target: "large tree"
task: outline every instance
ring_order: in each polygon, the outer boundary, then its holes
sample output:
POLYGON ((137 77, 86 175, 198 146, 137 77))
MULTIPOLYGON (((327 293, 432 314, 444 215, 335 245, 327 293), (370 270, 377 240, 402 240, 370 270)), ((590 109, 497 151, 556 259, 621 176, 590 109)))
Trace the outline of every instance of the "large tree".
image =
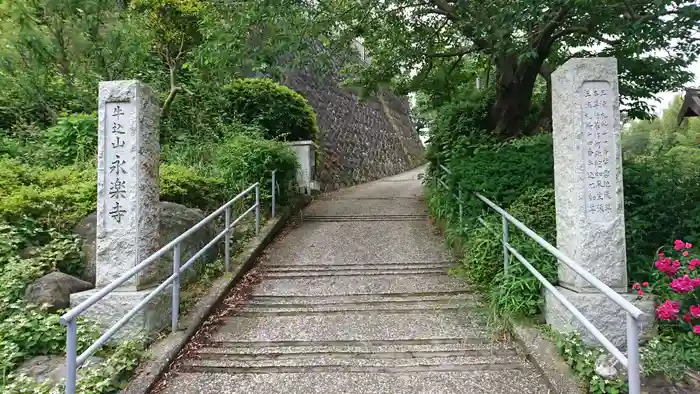
POLYGON ((496 100, 489 114, 495 134, 505 139, 523 133, 523 121, 530 108, 535 81, 540 75, 549 84, 550 73, 579 49, 575 56, 614 56, 618 58, 620 70, 620 91, 632 117, 647 117, 651 110, 643 100, 650 98, 657 92, 678 89, 692 78, 686 67, 698 57, 700 50, 699 29, 700 9, 695 1, 663 0, 488 0, 478 1, 456 0, 318 0, 318 9, 336 23, 328 35, 337 38, 361 37, 372 62, 354 70, 354 74, 365 87, 372 88, 389 81, 405 91, 419 91, 428 77, 437 71, 447 75, 466 59, 476 58, 485 62, 484 70, 494 70, 496 75, 484 76, 496 91, 496 100))

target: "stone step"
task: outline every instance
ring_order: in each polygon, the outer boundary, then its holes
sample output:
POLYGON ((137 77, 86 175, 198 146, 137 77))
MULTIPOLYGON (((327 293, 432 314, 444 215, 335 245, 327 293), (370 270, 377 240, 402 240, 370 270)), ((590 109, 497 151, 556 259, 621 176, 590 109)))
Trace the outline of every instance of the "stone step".
POLYGON ((428 214, 425 203, 421 199, 415 198, 400 198, 371 197, 367 198, 350 198, 328 199, 316 199, 313 204, 307 206, 304 212, 304 216, 348 216, 363 215, 367 216, 376 215, 397 215, 428 214))
POLYGON ((413 312, 420 311, 451 310, 461 310, 467 308, 473 308, 473 306, 464 306, 464 304, 460 304, 436 301, 430 302, 415 302, 403 303, 399 302, 391 303, 363 303, 347 304, 325 305, 311 305, 307 306, 301 305, 266 305, 258 306, 250 305, 237 312, 235 316, 250 316, 258 314, 283 316, 288 315, 311 314, 327 314, 336 313, 385 311, 389 313, 413 312))
POLYGON ((235 316, 224 319, 224 325, 213 335, 212 340, 218 341, 351 341, 416 339, 467 338, 488 336, 482 315, 472 310, 462 311, 432 311, 404 311, 400 313, 385 311, 346 312, 341 314, 328 313, 314 314, 298 314, 287 316, 280 316, 260 314, 252 316, 235 316))
MULTIPOLYGON (((382 340, 329 340, 321 341, 317 340, 311 341, 239 341, 225 340, 211 341, 209 346, 218 348, 235 350, 236 349, 276 349, 291 348, 298 349, 331 348, 335 349, 340 348, 344 349, 355 348, 379 348, 427 346, 474 346, 495 345, 487 336, 470 336, 472 337, 436 338, 425 338, 382 340)), ((510 344, 506 343, 502 346, 507 346, 510 344)))
POLYGON ((404 357, 400 358, 348 358, 328 356, 321 356, 309 358, 303 357, 256 359, 252 360, 230 359, 188 359, 183 361, 182 368, 183 372, 268 373, 278 373, 343 372, 386 372, 390 371, 399 372, 421 370, 489 370, 530 368, 522 356, 466 356, 455 353, 454 355, 419 358, 404 357))
POLYGON ((425 214, 375 214, 373 215, 330 215, 326 216, 316 215, 303 215, 303 222, 378 222, 401 221, 425 221, 429 220, 429 215, 425 214))
POLYGON ((386 262, 338 264, 306 263, 266 265, 265 269, 267 273, 288 272, 315 271, 365 271, 406 270, 433 269, 448 268, 454 265, 454 262, 447 260, 442 261, 412 262, 386 262))
POLYGON ((410 293, 462 291, 468 290, 467 285, 461 280, 445 275, 412 275, 376 276, 349 276, 327 277, 291 278, 267 278, 257 287, 253 291, 253 295, 304 296, 316 296, 320 295, 331 296, 365 294, 410 293))
POLYGON ((262 294, 251 297, 248 301, 248 305, 299 305, 303 306, 316 305, 335 305, 363 303, 377 304, 386 303, 395 303, 399 302, 404 303, 429 301, 460 302, 476 302, 478 299, 477 295, 469 291, 449 291, 447 292, 397 293, 373 294, 322 295, 314 296, 286 296, 268 295, 262 294))
POLYGON ((524 368, 508 369, 502 363, 497 370, 487 370, 485 365, 472 366, 472 370, 454 370, 434 368, 412 367, 410 371, 404 370, 398 373, 369 373, 365 372, 319 373, 236 374, 216 373, 179 373, 173 375, 163 390, 163 394, 220 394, 224 393, 239 394, 366 394, 378 393, 385 394, 482 394, 486 392, 496 394, 546 394, 551 392, 533 368, 524 368))
POLYGON ((468 340, 456 338, 431 341, 416 340, 402 341, 380 341, 364 342, 358 341, 336 342, 298 342, 294 343, 282 342, 259 342, 255 343, 215 342, 208 347, 200 348, 194 353, 194 357, 200 359, 263 360, 270 359, 306 359, 320 357, 330 357, 339 359, 348 358, 384 359, 409 358, 450 357, 458 356, 473 357, 500 356, 518 356, 518 351, 512 343, 489 343, 487 338, 479 337, 468 340))
POLYGON ((384 261, 405 262, 450 260, 452 258, 442 245, 442 240, 428 221, 380 221, 358 222, 305 222, 298 228, 273 243, 268 251, 269 264, 316 264, 320 262, 327 264, 365 264, 384 261))
POLYGON ((388 270, 341 270, 327 271, 321 270, 313 271, 309 270, 292 272, 266 272, 262 275, 266 278, 275 279, 285 278, 302 279, 306 278, 327 277, 356 276, 361 276, 365 277, 372 276, 389 276, 406 275, 421 276, 425 275, 430 276, 443 276, 447 274, 447 269, 441 268, 428 268, 424 269, 412 269, 398 270, 394 269, 388 270))

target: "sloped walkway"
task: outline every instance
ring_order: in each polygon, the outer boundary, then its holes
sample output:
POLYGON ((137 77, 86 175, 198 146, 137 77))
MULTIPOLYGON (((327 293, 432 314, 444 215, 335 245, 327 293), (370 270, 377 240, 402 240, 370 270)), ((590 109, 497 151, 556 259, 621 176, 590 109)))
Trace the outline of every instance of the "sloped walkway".
POLYGON ((416 171, 340 191, 316 201, 305 210, 302 225, 271 245, 261 284, 255 289, 247 306, 221 326, 209 346, 198 350, 196 357, 185 360, 179 373, 168 382, 165 394, 282 394, 346 393, 435 394, 446 393, 542 394, 550 392, 535 368, 518 352, 512 343, 494 344, 472 294, 463 283, 447 275, 450 257, 429 222, 421 182, 416 171))

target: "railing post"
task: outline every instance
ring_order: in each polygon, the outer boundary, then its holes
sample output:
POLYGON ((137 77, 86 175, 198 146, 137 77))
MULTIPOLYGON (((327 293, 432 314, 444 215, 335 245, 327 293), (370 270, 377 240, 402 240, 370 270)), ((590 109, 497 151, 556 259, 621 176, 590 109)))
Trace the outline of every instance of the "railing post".
POLYGON ((503 240, 502 238, 503 246, 503 256, 504 272, 507 273, 509 269, 509 261, 510 257, 509 255, 509 251, 507 247, 509 240, 509 224, 507 218, 502 214, 502 222, 503 240))
POLYGON ((276 215, 276 171, 278 170, 272 170, 272 189, 271 187, 272 193, 272 201, 271 216, 274 218, 276 215))
POLYGON ((229 228, 231 223, 231 207, 232 206, 228 205, 225 211, 225 228, 226 232, 225 237, 225 271, 230 273, 230 256, 231 232, 229 228))
POLYGON ((640 394, 641 392, 640 372, 639 361, 639 352, 638 345, 639 341, 638 336, 639 336, 637 322, 631 314, 627 313, 627 347, 628 369, 628 380, 629 394, 640 394))
POLYGON ((174 248, 173 253, 173 271, 174 279, 172 287, 172 303, 171 326, 171 332, 175 333, 178 329, 179 312, 180 294, 180 271, 181 249, 181 244, 177 243, 174 248))
POLYGON ((260 187, 259 182, 256 186, 255 191, 255 207, 256 205, 255 214, 255 220, 256 236, 260 235, 259 234, 260 226, 260 187))
POLYGON ((75 318, 67 322, 66 356, 66 394, 76 394, 77 378, 77 320, 75 318))

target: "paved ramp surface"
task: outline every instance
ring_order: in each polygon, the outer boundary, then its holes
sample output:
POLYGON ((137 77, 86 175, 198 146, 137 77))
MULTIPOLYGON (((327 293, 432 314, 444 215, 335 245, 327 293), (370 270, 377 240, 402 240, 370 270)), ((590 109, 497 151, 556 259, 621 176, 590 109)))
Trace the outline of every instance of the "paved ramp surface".
POLYGON ((302 225, 270 246, 269 260, 264 263, 264 279, 254 291, 246 307, 226 321, 214 335, 208 347, 198 349, 195 357, 184 360, 179 373, 171 376, 164 394, 326 394, 335 393, 358 394, 467 394, 471 393, 518 394, 540 394, 550 392, 540 375, 512 343, 493 343, 474 295, 462 282, 447 275, 450 257, 429 221, 418 169, 404 174, 336 192, 312 203, 304 212, 302 225))

